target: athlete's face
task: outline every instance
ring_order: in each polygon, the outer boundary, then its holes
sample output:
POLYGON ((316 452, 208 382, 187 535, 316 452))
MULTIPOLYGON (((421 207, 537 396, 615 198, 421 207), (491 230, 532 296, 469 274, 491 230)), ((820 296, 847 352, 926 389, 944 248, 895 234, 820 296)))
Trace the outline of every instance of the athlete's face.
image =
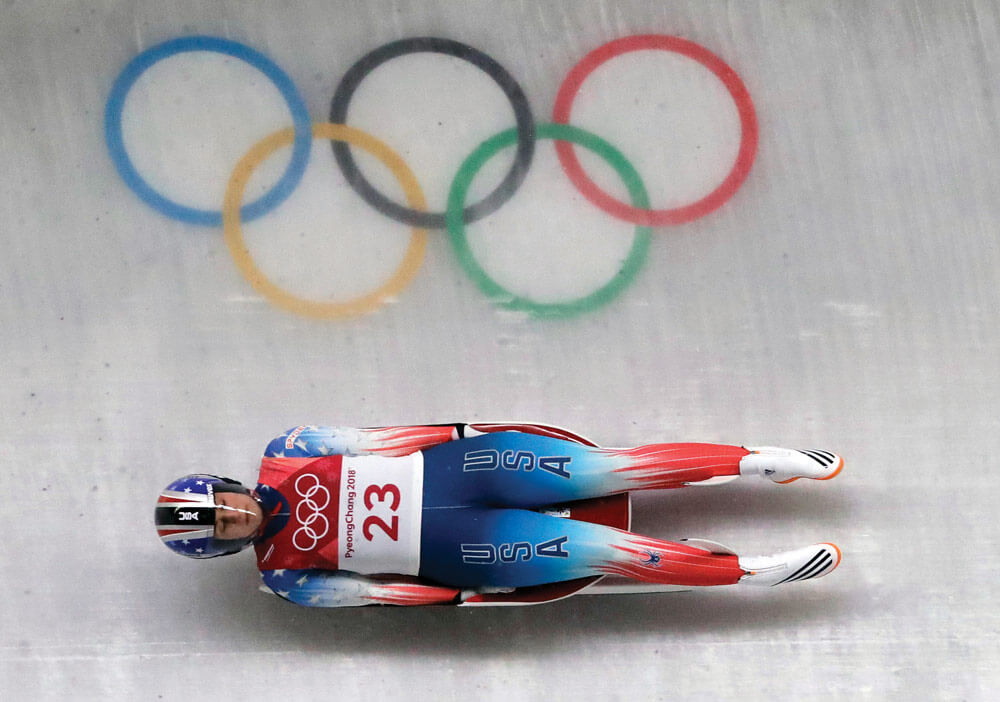
POLYGON ((224 540, 243 539, 249 537, 257 531, 261 524, 263 517, 262 509, 254 499, 248 495, 240 493, 219 492, 215 494, 215 504, 222 507, 216 509, 214 538, 224 540))

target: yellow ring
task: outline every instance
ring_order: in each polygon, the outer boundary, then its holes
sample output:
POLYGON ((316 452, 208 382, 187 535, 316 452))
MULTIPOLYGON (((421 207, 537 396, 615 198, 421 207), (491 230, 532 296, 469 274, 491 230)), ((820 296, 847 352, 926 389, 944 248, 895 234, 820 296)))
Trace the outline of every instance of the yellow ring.
MULTIPOLYGON (((277 306, 306 317, 328 319, 360 315, 373 311, 386 299, 399 293, 412 281, 424 257, 427 241, 427 229, 413 228, 409 245, 402 263, 385 283, 374 291, 344 302, 323 302, 301 298, 276 285, 256 266, 243 238, 240 213, 245 188, 254 170, 277 149, 293 142, 295 129, 290 127, 271 134, 254 145, 237 164, 228 183, 222 209, 224 238, 238 269, 257 291, 277 306)), ((367 133, 344 125, 328 123, 312 124, 312 137, 345 142, 363 149, 373 155, 389 168, 400 183, 410 207, 422 211, 427 210, 425 197, 413 173, 400 156, 388 146, 367 133)))

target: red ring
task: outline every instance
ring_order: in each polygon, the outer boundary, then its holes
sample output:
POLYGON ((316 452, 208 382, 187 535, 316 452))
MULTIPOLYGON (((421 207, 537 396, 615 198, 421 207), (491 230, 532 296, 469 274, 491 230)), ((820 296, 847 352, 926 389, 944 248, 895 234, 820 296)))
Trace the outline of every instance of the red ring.
POLYGON ((608 195, 585 174, 570 142, 557 141, 555 145, 560 163, 573 183, 589 201, 615 217, 639 225, 654 226, 680 224, 694 220, 715 210, 732 197, 748 175, 756 154, 759 136, 756 116, 751 96, 737 73, 720 58, 698 44, 678 37, 662 35, 637 35, 611 41, 592 51, 570 70, 559 89, 553 112, 553 122, 568 124, 573 102, 583 82, 599 66, 610 59, 628 52, 646 49, 671 51, 693 59, 707 68, 722 81, 736 103, 741 125, 741 143, 737 158, 725 180, 708 195, 690 204, 675 208, 652 210, 637 208, 608 195))

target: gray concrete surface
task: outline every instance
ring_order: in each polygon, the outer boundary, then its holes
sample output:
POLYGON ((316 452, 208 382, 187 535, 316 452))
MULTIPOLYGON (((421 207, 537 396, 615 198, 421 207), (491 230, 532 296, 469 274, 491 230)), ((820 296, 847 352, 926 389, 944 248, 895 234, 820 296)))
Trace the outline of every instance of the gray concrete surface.
MULTIPOLYGON (((997 546, 998 352, 999 9, 995 2, 339 2, 7 2, 0 9, 0 238, 2 477, 7 499, 0 515, 0 699, 602 699, 989 699, 998 685, 997 546), (431 231, 426 259, 411 286, 374 314, 344 321, 317 321, 269 305, 232 264, 220 229, 177 222, 149 208, 126 187, 108 156, 101 123, 112 82, 137 52, 189 33, 225 36, 261 50, 292 76, 314 121, 325 121, 334 88, 352 61, 388 40, 424 34, 458 39, 491 54, 522 83, 538 121, 547 121, 562 77, 586 52, 614 38, 645 33, 682 36, 717 53, 743 78, 760 122, 759 152, 745 185, 718 211, 684 225, 654 228, 648 259, 631 287, 598 311, 562 320, 538 320, 502 311, 465 277, 442 231, 431 231), (660 537, 707 537, 756 554, 832 539, 845 551, 841 569, 821 580, 764 592, 730 588, 670 595, 576 598, 541 608, 307 611, 262 595, 250 556, 203 563, 182 561, 158 544, 150 524, 154 495, 174 476, 194 470, 221 471, 249 481, 267 439, 300 422, 369 425, 479 419, 531 419, 569 426, 608 445, 697 440, 831 448, 847 456, 846 472, 831 483, 743 484, 638 497, 635 528, 660 537)), ((151 68, 125 105, 125 138, 143 174, 179 199, 218 208, 233 164, 259 137, 292 122, 273 85, 240 63, 192 53, 151 68)), ((723 173, 737 145, 735 113, 714 78, 681 58, 645 52, 615 60, 581 97, 573 116, 627 153, 660 207, 697 197, 723 173)), ((340 181, 326 142, 316 141, 307 175, 286 204, 244 228, 248 244, 270 276, 303 294, 343 299, 373 286, 401 260, 407 229, 374 212, 340 181)), ((594 209, 564 179, 549 142, 541 142, 529 177, 511 203, 468 231, 489 271, 518 291, 556 300, 588 291, 613 273, 631 238, 631 227, 594 209)), ((441 56, 391 64, 357 96, 357 125, 392 144, 412 166, 434 210, 442 207, 454 170, 479 141, 513 124, 500 92, 473 69, 441 56)), ((266 190, 288 159, 287 149, 260 169, 250 193, 266 190)))

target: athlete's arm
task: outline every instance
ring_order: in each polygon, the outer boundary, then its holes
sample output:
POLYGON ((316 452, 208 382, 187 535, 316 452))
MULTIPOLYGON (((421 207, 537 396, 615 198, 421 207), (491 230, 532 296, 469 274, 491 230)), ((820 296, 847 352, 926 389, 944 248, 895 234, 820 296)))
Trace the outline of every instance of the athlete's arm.
POLYGON ((432 425, 367 428, 336 427, 308 425, 294 428, 269 442, 264 457, 311 457, 337 454, 354 456, 363 455, 404 456, 442 443, 481 433, 470 429, 464 424, 432 425))
POLYGON ((297 604, 312 607, 347 607, 380 604, 403 605, 423 605, 456 603, 470 594, 453 588, 425 584, 413 579, 408 579, 403 576, 390 580, 366 577, 349 571, 333 571, 317 569, 277 570, 262 571, 261 575, 267 589, 281 597, 297 604))

